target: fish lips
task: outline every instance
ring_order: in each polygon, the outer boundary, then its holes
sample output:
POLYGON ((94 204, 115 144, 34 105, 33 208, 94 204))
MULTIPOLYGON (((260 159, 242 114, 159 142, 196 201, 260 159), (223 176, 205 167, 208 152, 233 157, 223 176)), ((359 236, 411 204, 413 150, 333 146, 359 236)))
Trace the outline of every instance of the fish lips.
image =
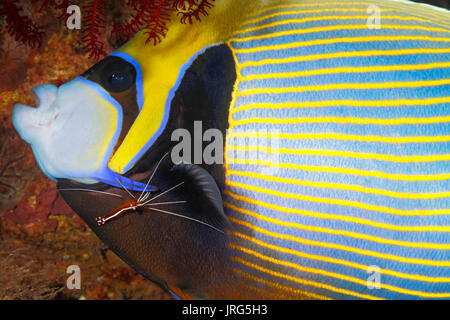
POLYGON ((22 139, 30 143, 33 135, 42 128, 49 127, 59 114, 59 110, 56 104, 59 88, 50 84, 45 84, 33 88, 32 93, 36 106, 34 107, 19 103, 16 103, 13 108, 12 119, 13 124, 22 139))
POLYGON ((50 179, 67 178, 90 184, 103 180, 109 180, 111 173, 106 165, 120 133, 122 122, 122 111, 121 106, 98 87, 82 79, 78 78, 58 87, 48 84, 35 87, 32 92, 36 103, 36 108, 19 103, 14 106, 12 117, 13 125, 23 140, 30 144, 41 169, 50 179))

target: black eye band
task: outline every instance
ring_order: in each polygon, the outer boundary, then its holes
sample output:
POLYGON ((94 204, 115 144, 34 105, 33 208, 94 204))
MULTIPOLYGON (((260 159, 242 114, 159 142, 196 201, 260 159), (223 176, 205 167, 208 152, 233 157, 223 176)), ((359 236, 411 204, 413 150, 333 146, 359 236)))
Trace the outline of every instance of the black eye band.
POLYGON ((136 80, 136 71, 133 65, 123 60, 115 60, 105 65, 101 72, 100 77, 101 85, 108 91, 117 93, 125 91, 135 84, 136 80))

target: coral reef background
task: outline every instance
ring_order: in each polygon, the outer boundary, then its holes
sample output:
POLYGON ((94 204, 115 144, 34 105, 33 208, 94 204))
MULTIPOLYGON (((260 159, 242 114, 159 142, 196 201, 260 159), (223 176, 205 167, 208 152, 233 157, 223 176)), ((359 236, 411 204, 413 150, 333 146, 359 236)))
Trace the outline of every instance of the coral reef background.
MULTIPOLYGON (((83 33, 78 30, 70 31, 52 14, 45 7, 39 14, 23 5, 24 15, 30 15, 36 23, 45 28, 39 46, 18 40, 5 28, 6 18, 0 15, 0 282, 0 299, 170 299, 169 295, 131 269, 104 245, 66 204, 57 193, 55 183, 46 178, 37 166, 30 147, 19 138, 11 123, 12 105, 18 101, 30 105, 34 103, 30 91, 32 87, 45 83, 60 85, 76 77, 91 66, 100 55, 92 54, 91 48, 86 49, 83 33), (79 265, 81 270, 81 290, 70 290, 65 286, 68 275, 65 270, 71 265, 79 265)), ((105 25, 103 33, 96 35, 101 40, 103 52, 111 52, 125 40, 112 35, 112 25, 105 25)), ((449 0, 437 0, 428 2, 446 8, 450 8, 449 0)), ((114 19, 115 10, 111 10, 109 19, 114 19)), ((0 0, 0 6, 4 4, 6 0, 0 0)))

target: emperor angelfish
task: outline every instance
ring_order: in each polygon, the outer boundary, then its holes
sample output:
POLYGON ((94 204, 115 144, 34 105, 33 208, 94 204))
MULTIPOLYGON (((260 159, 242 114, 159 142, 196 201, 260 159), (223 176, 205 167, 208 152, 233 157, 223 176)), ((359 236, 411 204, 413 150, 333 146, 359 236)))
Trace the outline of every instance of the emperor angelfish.
POLYGON ((49 85, 37 86, 38 108, 17 104, 14 109, 13 122, 21 137, 30 143, 41 169, 57 182, 61 195, 107 245, 136 270, 180 298, 211 299, 241 298, 292 299, 393 299, 450 298, 450 12, 413 2, 387 0, 371 1, 288 1, 218 0, 202 23, 186 26, 172 23, 166 38, 157 46, 145 45, 146 35, 141 33, 79 77, 59 87, 49 85), (192 134, 192 150, 183 150, 183 156, 205 149, 212 140, 223 143, 223 164, 191 159, 191 163, 173 163, 171 156, 181 139, 173 139, 177 128, 192 134), (124 199, 147 204, 147 208, 123 207, 124 199), (99 227, 94 218, 107 215, 112 220, 99 227), (223 135, 206 134, 209 129, 217 129, 223 135), (199 144, 195 143, 198 132, 205 132, 199 144))

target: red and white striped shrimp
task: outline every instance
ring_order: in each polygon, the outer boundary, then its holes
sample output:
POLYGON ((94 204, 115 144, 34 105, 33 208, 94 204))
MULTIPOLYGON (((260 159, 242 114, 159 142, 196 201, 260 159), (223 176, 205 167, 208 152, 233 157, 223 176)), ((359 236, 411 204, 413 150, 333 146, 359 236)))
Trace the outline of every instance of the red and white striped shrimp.
POLYGON ((187 201, 180 200, 182 201, 161 202, 155 203, 153 201, 162 196, 179 187, 184 184, 184 181, 179 183, 163 192, 154 196, 155 197, 150 198, 152 192, 145 191, 150 183, 161 163, 167 154, 165 154, 159 162, 148 180, 144 189, 137 198, 124 186, 120 180, 118 180, 119 184, 121 185, 123 190, 127 192, 130 198, 126 199, 121 195, 108 192, 82 188, 73 188, 59 189, 59 191, 82 191, 98 193, 123 198, 124 202, 112 212, 105 216, 96 218, 97 225, 102 226, 109 221, 130 212, 134 212, 139 209, 144 210, 148 210, 163 213, 192 221, 197 223, 202 224, 222 233, 223 231, 205 222, 191 217, 165 210, 157 208, 154 206, 163 205, 170 205, 187 203, 187 201))

